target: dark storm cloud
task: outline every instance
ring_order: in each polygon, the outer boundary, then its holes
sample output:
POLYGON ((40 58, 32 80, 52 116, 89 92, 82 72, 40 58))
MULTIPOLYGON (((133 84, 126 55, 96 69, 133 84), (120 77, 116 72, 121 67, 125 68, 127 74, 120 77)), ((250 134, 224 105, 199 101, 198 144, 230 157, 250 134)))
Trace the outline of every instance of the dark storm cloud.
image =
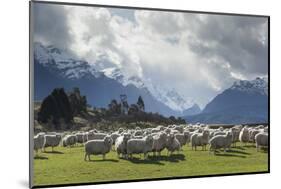
POLYGON ((267 55, 268 43, 267 35, 268 27, 267 19, 262 17, 250 17, 185 13, 180 13, 118 9, 94 8, 54 5, 34 3, 34 20, 35 40, 69 50, 79 57, 93 64, 101 62, 100 69, 115 66, 128 75, 136 75, 148 81, 157 86, 161 86, 168 88, 172 85, 175 90, 203 106, 218 93, 229 87, 238 79, 246 79, 251 80, 259 76, 266 76, 268 72, 267 55))
POLYGON ((71 42, 71 40, 67 23, 67 10, 65 10, 64 6, 60 5, 52 5, 46 4, 34 3, 33 6, 34 14, 33 19, 34 17, 34 33, 35 41, 39 41, 49 45, 54 45, 60 48, 67 48, 67 47, 71 42))
POLYGON ((267 22, 266 18, 245 17, 237 16, 226 16, 208 15, 205 20, 201 21, 197 19, 197 24, 200 27, 195 27, 194 34, 196 39, 191 38, 189 42, 192 51, 193 51, 201 56, 210 57, 215 56, 219 56, 229 63, 234 70, 240 72, 245 75, 248 73, 251 74, 267 74, 268 70, 267 62, 268 56, 267 22), (212 44, 210 48, 209 44, 212 44))

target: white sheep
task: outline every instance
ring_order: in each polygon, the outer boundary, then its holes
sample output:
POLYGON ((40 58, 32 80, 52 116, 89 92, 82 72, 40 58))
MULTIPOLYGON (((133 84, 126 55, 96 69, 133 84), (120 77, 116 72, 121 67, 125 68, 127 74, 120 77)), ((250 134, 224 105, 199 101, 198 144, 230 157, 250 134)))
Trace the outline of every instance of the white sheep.
POLYGON ((75 134, 77 141, 77 143, 84 144, 87 140, 87 134, 85 133, 77 133, 75 134))
POLYGON ((262 132, 264 133, 259 133, 255 136, 256 146, 257 151, 258 151, 260 147, 264 147, 267 148, 268 146, 268 133, 262 132))
POLYGON ((91 161, 90 159, 90 155, 102 155, 104 160, 106 155, 106 154, 110 151, 112 143, 112 140, 110 136, 107 136, 103 138, 105 139, 101 139, 91 140, 85 143, 85 154, 84 161, 85 159, 85 162, 88 155, 88 160, 91 161))
POLYGON ((116 139, 115 144, 115 150, 117 153, 118 158, 120 158, 120 156, 121 154, 123 158, 126 158, 127 156, 127 143, 128 141, 131 137, 131 135, 127 133, 124 133, 123 136, 120 136, 116 139))
POLYGON ((129 158, 132 158, 132 155, 135 154, 144 154, 144 159, 148 158, 147 157, 147 154, 152 151, 153 141, 153 137, 150 135, 148 135, 141 139, 129 139, 127 143, 127 153, 129 158))
POLYGON ((236 147, 236 143, 239 141, 240 129, 236 127, 232 127, 230 131, 232 132, 232 141, 233 147, 236 147))
POLYGON ((231 147, 232 141, 232 134, 229 130, 226 135, 220 135, 214 136, 214 137, 210 139, 209 143, 210 145, 209 151, 210 153, 213 149, 215 154, 216 153, 216 149, 224 148, 224 152, 225 151, 231 147))
POLYGON ((103 139, 108 135, 104 133, 89 132, 87 135, 87 140, 89 141, 90 140, 94 140, 103 139))
POLYGON ((180 142, 181 147, 185 145, 188 141, 190 137, 189 136, 189 132, 188 131, 184 131, 182 134, 180 133, 175 134, 176 139, 180 142))
POLYGON ((44 139, 45 137, 43 148, 44 148, 43 151, 45 151, 45 148, 48 147, 52 147, 52 150, 53 152, 53 148, 57 146, 59 146, 61 139, 62 138, 60 134, 55 134, 49 135, 51 134, 46 134, 45 136, 44 134, 44 139))
POLYGON ((262 131, 260 130, 262 129, 258 129, 254 128, 256 129, 251 129, 249 132, 249 141, 251 142, 255 142, 255 136, 262 131))
POLYGON ((37 153, 40 148, 41 150, 41 152, 45 142, 45 140, 44 134, 43 133, 39 133, 35 136, 34 137, 34 149, 36 152, 37 153))
POLYGON ((141 130, 136 130, 133 135, 136 136, 143 136, 143 131, 141 130))
POLYGON ((191 141, 192 151, 194 147, 195 151, 197 150, 197 146, 202 146, 202 150, 206 149, 204 150, 206 150, 207 145, 209 141, 209 132, 208 130, 204 130, 203 133, 194 133, 191 137, 191 141))
POLYGON ((179 125, 178 125, 173 128, 173 129, 178 131, 179 133, 183 133, 184 129, 183 126, 179 125))
POLYGON ((113 144, 115 144, 116 139, 121 136, 119 133, 115 132, 111 134, 111 139, 112 137, 113 144))
POLYGON ((160 157, 161 153, 161 151, 165 149, 167 141, 167 134, 164 132, 159 133, 158 135, 154 135, 153 137, 153 141, 152 150, 154 156, 156 152, 157 152, 160 157))
POLYGON ((76 135, 67 135, 63 138, 62 143, 63 147, 65 147, 69 146, 70 147, 75 145, 77 141, 77 139, 76 135))
POLYGON ((244 144, 248 142, 249 142, 249 129, 246 127, 245 127, 240 131, 239 138, 240 142, 244 143, 244 144))
POLYGON ((169 136, 168 134, 166 146, 167 150, 168 150, 167 155, 169 155, 169 152, 171 156, 174 151, 180 152, 179 151, 181 146, 179 141, 176 138, 174 134, 170 134, 169 136))

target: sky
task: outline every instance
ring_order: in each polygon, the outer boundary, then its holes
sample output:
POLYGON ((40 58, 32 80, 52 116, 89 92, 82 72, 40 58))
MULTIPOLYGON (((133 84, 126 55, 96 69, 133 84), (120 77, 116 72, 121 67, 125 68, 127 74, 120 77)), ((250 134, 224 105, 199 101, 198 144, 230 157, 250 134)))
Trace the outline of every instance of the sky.
POLYGON ((268 73, 268 25, 267 18, 261 17, 256 17, 187 13, 124 9, 45 4, 35 3, 34 8, 34 41, 40 42, 45 45, 52 45, 70 52, 78 58, 83 59, 94 65, 99 69, 114 67, 121 69, 127 75, 140 77, 145 81, 164 88, 175 90, 187 100, 197 102, 202 108, 218 94, 231 86, 235 80, 251 80, 257 77, 265 77, 268 73))

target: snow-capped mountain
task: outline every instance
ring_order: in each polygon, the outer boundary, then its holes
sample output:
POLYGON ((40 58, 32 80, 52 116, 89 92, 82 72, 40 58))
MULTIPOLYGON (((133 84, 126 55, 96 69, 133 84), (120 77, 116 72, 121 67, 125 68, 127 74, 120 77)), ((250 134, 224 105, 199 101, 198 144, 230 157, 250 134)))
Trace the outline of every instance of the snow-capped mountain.
POLYGON ((245 80, 241 80, 234 82, 234 83, 230 89, 232 90, 236 90, 245 92, 250 93, 259 93, 263 95, 268 95, 268 79, 266 77, 264 78, 257 77, 256 79, 249 81, 245 80))
POLYGON ((243 80, 237 81, 229 88, 225 90, 220 94, 217 95, 214 99, 209 102, 201 113, 197 115, 193 116, 188 116, 184 118, 189 122, 217 123, 230 123, 228 124, 237 123, 264 123, 268 122, 268 83, 267 78, 257 78, 251 81, 243 80))
POLYGON ((53 46, 48 46, 46 47, 39 43, 35 43, 34 46, 34 58, 44 66, 54 70, 60 69, 59 74, 60 74, 66 78, 71 79, 75 79, 87 76, 101 77, 101 73, 97 71, 94 67, 89 65, 87 61, 79 60, 65 50, 61 50, 53 46))
POLYGON ((104 75, 112 79, 114 79, 120 83, 124 86, 133 85, 137 87, 138 88, 145 88, 145 84, 144 83, 140 78, 136 76, 126 77, 119 68, 111 67, 109 68, 107 68, 100 71, 103 73, 104 73, 104 75))
POLYGON ((39 63, 44 67, 53 72, 67 79, 74 80, 90 77, 98 78, 105 77, 116 81, 125 87, 133 86, 139 89, 148 93, 161 103, 168 107, 172 110, 180 114, 185 110, 191 107, 195 103, 191 101, 187 101, 173 89, 165 89, 161 87, 153 85, 149 80, 143 79, 136 76, 128 76, 120 69, 116 67, 111 67, 100 69, 99 70, 100 66, 95 67, 95 64, 90 64, 86 61, 80 60, 66 50, 62 50, 57 48, 53 46, 45 46, 40 43, 34 43, 34 60, 39 63))
POLYGON ((181 112, 191 107, 194 103, 195 102, 190 101, 186 101, 182 96, 177 93, 175 89, 165 89, 165 88, 154 85, 148 80, 139 78, 140 77, 135 76, 127 77, 123 74, 121 70, 117 68, 107 68, 102 70, 103 73, 108 77, 116 80, 125 86, 130 85, 130 84, 136 86, 137 88, 141 88, 146 90, 152 94, 155 98, 169 107, 174 110, 177 111, 181 112))
POLYGON ((147 85, 149 91, 158 99, 165 104, 174 110, 182 112, 187 109, 191 107, 193 104, 193 102, 191 101, 187 101, 180 96, 175 90, 170 90, 162 88, 161 87, 150 84, 147 85))

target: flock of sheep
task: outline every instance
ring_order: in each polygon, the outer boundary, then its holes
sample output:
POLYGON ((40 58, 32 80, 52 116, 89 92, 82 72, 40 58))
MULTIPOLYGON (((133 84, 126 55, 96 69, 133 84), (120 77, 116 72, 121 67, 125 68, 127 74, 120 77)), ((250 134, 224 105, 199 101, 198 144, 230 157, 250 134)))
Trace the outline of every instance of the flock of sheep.
POLYGON ((61 145, 64 147, 70 147, 79 144, 84 145, 85 149, 85 155, 84 160, 90 160, 90 155, 102 155, 104 160, 107 153, 109 153, 111 150, 117 152, 118 158, 122 157, 128 159, 132 158, 132 154, 143 154, 145 160, 150 152, 155 156, 160 156, 162 151, 166 149, 170 155, 176 151, 179 152, 184 145, 191 145, 192 150, 197 150, 197 146, 201 146, 203 150, 207 150, 208 144, 210 153, 219 149, 229 150, 231 146, 235 147, 237 142, 241 142, 245 145, 248 143, 255 143, 258 152, 261 147, 268 148, 268 127, 261 125, 253 127, 238 125, 225 129, 221 127, 217 129, 213 129, 208 126, 209 125, 199 124, 194 125, 182 125, 158 126, 155 128, 150 128, 142 129, 138 127, 133 130, 126 130, 120 127, 117 131, 110 133, 104 133, 94 129, 87 132, 75 132, 67 134, 57 133, 38 133, 34 138, 34 149, 37 153, 40 148, 42 152, 48 147, 52 147, 52 152, 54 147, 61 145))

